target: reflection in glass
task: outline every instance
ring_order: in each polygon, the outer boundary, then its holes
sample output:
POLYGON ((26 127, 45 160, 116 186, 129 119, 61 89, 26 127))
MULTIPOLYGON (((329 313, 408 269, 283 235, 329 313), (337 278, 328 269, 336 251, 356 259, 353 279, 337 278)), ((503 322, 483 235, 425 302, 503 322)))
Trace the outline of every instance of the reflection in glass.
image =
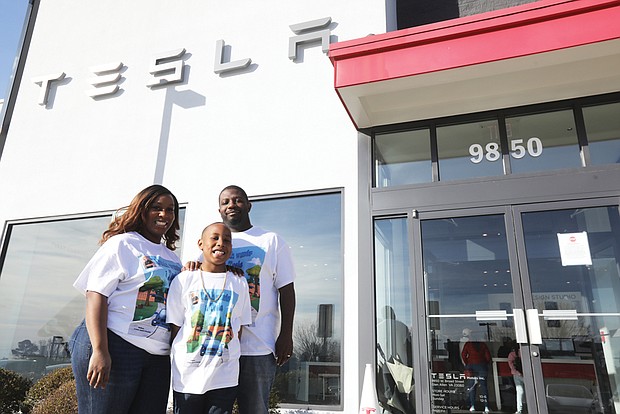
POLYGON ((592 165, 611 164, 620 163, 620 103, 609 104, 583 108, 583 113, 586 129, 590 154, 590 161, 592 165))
MULTIPOLYGON (((0 290, 4 298, 0 302, 0 367, 13 370, 31 379, 37 379, 55 367, 70 364, 67 341, 75 328, 84 317, 85 298, 72 286, 77 276, 99 247, 98 241, 110 222, 110 215, 94 217, 18 224, 9 224, 6 252, 0 275, 0 290)), ((183 222, 185 209, 180 209, 181 229, 183 222)))
POLYGON ((421 221, 423 265, 425 279, 428 321, 428 338, 432 364, 431 375, 433 413, 472 409, 482 412, 487 406, 492 411, 499 408, 516 407, 515 390, 507 358, 515 335, 512 321, 478 321, 473 315, 478 311, 505 309, 510 314, 514 303, 504 216, 500 215, 479 216, 428 220, 421 221))
POLYGON ((617 413, 620 406, 619 389, 615 374, 620 368, 620 290, 620 279, 618 254, 620 245, 620 219, 617 206, 526 213, 522 215, 528 269, 534 304, 539 311, 574 311, 585 315, 572 319, 548 317, 540 320, 543 342, 541 346, 542 365, 548 406, 551 413, 566 413, 576 401, 581 405, 596 410, 592 412, 617 413), (586 232, 591 263, 577 264, 562 266, 563 258, 560 252, 558 233, 577 233, 586 232))
POLYGON ((581 161, 575 122, 572 110, 566 110, 506 118, 507 133, 510 150, 510 160, 512 173, 519 173, 554 170, 565 168, 576 168, 581 166, 581 161))
POLYGON ((253 201, 251 214, 252 224, 276 232, 284 238, 291 249, 297 276, 295 283, 297 298, 293 337, 294 343, 294 356, 288 363, 278 369, 274 386, 277 390, 282 403, 310 405, 340 405, 342 384, 341 367, 342 356, 343 286, 341 193, 324 194, 253 201))
POLYGON ((380 405, 389 413, 415 413, 411 333, 411 302, 410 267, 408 251, 406 218, 384 219, 375 221, 374 243, 375 247, 375 259, 377 334, 377 365, 378 372, 376 380, 377 392, 380 405))
POLYGON ((374 141, 374 153, 376 173, 376 187, 383 187, 432 182, 432 171, 430 141, 430 131, 426 129, 382 134, 376 134, 374 141))
POLYGON ((0 303, 0 332, 0 367, 7 367, 33 379, 37 379, 45 373, 46 367, 70 362, 66 346, 68 338, 84 316, 84 300, 82 295, 72 287, 74 280, 99 246, 97 242, 110 221, 110 215, 102 217, 12 225, 5 258, 0 279, 0 289, 3 293, 3 299, 0 303))
POLYGON ((490 120, 456 125, 437 127, 437 140, 439 167, 439 175, 441 181, 465 179, 479 177, 503 175, 503 168, 498 124, 497 120, 490 120))

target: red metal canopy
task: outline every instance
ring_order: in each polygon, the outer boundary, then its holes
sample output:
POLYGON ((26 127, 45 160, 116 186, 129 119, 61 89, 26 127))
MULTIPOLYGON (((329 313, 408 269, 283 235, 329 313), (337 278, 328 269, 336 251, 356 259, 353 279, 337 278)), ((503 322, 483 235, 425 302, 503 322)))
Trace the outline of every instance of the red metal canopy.
POLYGON ((328 53, 335 69, 335 87, 353 121, 358 128, 500 108, 610 92, 620 90, 620 0, 544 0, 516 7, 378 35, 332 44, 328 53))

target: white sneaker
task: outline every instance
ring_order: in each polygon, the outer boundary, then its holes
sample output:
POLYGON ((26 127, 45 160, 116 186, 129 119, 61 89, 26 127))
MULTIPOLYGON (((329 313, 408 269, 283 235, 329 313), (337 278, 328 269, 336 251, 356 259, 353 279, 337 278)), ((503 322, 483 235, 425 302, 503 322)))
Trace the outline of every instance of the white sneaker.
POLYGON ((484 411, 485 413, 489 413, 490 409, 489 411, 489 407, 485 407, 484 411))
POLYGON ((474 412, 475 410, 474 406, 472 406, 469 410, 470 412, 474 412))

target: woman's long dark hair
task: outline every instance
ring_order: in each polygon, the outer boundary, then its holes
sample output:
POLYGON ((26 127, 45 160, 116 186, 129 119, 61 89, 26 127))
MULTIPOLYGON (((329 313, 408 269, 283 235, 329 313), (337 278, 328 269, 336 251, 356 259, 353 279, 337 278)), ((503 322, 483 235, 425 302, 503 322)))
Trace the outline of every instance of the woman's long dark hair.
POLYGON ((171 250, 176 250, 176 241, 179 240, 178 230, 180 229, 179 220, 179 205, 175 195, 162 185, 151 185, 138 193, 127 207, 120 209, 117 212, 124 210, 124 213, 115 216, 108 228, 103 234, 99 243, 102 244, 112 236, 132 231, 140 232, 144 226, 144 216, 150 207, 157 198, 163 195, 170 195, 174 201, 174 209, 175 217, 172 224, 164 236, 165 245, 171 250))

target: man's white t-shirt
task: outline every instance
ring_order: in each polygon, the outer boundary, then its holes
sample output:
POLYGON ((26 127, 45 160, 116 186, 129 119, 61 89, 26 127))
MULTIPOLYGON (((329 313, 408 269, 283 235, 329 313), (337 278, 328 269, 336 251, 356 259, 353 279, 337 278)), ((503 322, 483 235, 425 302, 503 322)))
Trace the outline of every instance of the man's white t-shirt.
POLYGON ((238 335, 240 327, 251 323, 250 303, 247 284, 244 278, 236 276, 231 273, 211 273, 198 270, 182 272, 172 283, 168 295, 167 322, 179 326, 180 329, 172 344, 172 387, 176 392, 195 394, 203 394, 210 390, 230 387, 238 385, 240 347, 238 335))
MULTIPOLYGON (((255 226, 243 232, 232 232, 233 250, 227 265, 243 269, 248 283, 252 308, 252 325, 245 327, 241 340, 241 355, 256 356, 275 354, 275 343, 280 331, 279 289, 295 281, 295 271, 289 247, 279 235, 255 226)), ((202 254, 197 261, 203 262, 202 254)))
POLYGON ((75 281, 73 286, 85 294, 87 290, 97 292, 108 298, 108 328, 128 342, 152 354, 167 355, 170 350, 170 327, 165 323, 166 303, 166 296, 171 282, 181 270, 182 265, 178 256, 164 245, 151 242, 135 231, 112 236, 98 250, 75 281))

